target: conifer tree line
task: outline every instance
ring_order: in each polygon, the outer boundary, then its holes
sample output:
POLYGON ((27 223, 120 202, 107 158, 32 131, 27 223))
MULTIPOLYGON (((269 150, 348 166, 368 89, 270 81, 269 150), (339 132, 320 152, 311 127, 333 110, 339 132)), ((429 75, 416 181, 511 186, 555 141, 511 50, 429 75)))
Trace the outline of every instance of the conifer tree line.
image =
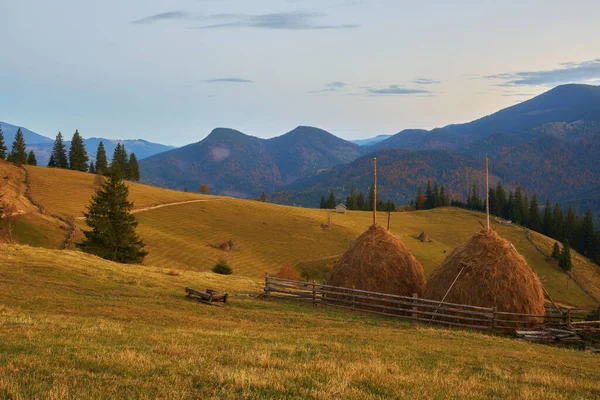
POLYGON ((118 143, 115 149, 111 163, 109 164, 107 159, 106 150, 102 141, 99 142, 96 154, 96 163, 90 161, 83 140, 77 129, 72 138, 68 155, 61 131, 57 135, 54 143, 52 152, 48 163, 48 167, 60 168, 105 175, 113 170, 123 179, 134 181, 140 181, 139 165, 135 153, 131 153, 128 157, 124 144, 118 143))
MULTIPOLYGON (((352 185, 350 192, 345 201, 346 208, 349 210, 373 211, 374 195, 374 191, 373 186, 369 187, 369 196, 367 199, 361 191, 357 190, 356 186, 352 185)), ((334 209, 336 205, 342 203, 342 198, 336 198, 335 193, 331 190, 328 196, 329 197, 321 196, 320 207, 322 209, 334 209)), ((377 210, 382 211, 395 210, 395 203, 390 200, 384 203, 383 199, 378 199, 377 204, 377 210)))
POLYGON ((425 193, 424 194, 421 186, 418 187, 416 199, 410 203, 410 207, 416 210, 423 210, 432 209, 432 208, 449 206, 451 202, 448 194, 443 184, 441 188, 436 181, 432 189, 431 181, 428 181, 425 193))
MULTIPOLYGON (((563 249, 567 249, 569 256, 569 265, 561 266, 565 270, 570 264, 570 250, 571 248, 600 264, 600 231, 596 231, 592 214, 589 210, 582 216, 576 216, 573 208, 569 207, 566 214, 558 202, 552 204, 548 198, 544 204, 540 204, 537 195, 533 194, 530 200, 528 193, 524 192, 520 186, 513 191, 506 192, 500 181, 495 188, 489 188, 489 195, 490 214, 494 215, 548 236, 563 244, 563 249)), ((465 202, 458 200, 447 201, 448 199, 438 201, 439 205, 435 205, 438 198, 428 181, 427 192, 423 194, 420 186, 418 190, 417 198, 412 204, 415 209, 424 209, 447 205, 478 211, 485 211, 485 197, 480 197, 478 187, 474 185, 465 202), (431 195, 435 196, 433 200, 429 200, 431 195)), ((556 261, 562 262, 558 256, 554 254, 556 261)), ((439 196, 442 197, 443 185, 439 196)))
POLYGON ((0 160, 5 160, 13 163, 18 166, 25 165, 37 165, 37 161, 35 155, 31 150, 28 154, 26 151, 26 145, 23 133, 19 127, 18 129, 9 153, 5 142, 2 128, 0 125, 0 160))

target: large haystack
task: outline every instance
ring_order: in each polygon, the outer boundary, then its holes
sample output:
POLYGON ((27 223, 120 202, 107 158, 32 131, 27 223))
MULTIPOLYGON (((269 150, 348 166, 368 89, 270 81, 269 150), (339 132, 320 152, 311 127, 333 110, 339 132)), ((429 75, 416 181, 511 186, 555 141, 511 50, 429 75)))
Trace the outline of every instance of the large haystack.
POLYGON ((376 226, 372 226, 352 243, 351 247, 345 252, 335 264, 329 274, 327 281, 329 285, 397 295, 410 296, 414 293, 421 295, 424 287, 424 273, 421 265, 403 243, 383 228, 376 226))
MULTIPOLYGON (((474 235, 469 241, 454 250, 439 267, 434 270, 428 280, 423 297, 434 300, 442 300, 456 278, 455 282, 445 299, 446 302, 485 307, 497 307, 497 311, 528 314, 545 314, 544 297, 541 284, 536 274, 529 266, 523 257, 504 239, 492 230, 482 230, 474 235), (462 267, 463 273, 456 279, 462 267)), ((522 319, 502 317, 504 319, 522 319)))

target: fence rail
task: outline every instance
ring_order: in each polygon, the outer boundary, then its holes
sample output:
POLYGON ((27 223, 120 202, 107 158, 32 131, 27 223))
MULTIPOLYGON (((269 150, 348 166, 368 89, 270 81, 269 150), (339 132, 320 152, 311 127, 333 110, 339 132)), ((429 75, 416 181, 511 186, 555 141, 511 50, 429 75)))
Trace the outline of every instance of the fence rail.
POLYGON ((315 305, 323 304, 370 313, 390 316, 423 323, 462 327, 493 332, 514 332, 521 329, 559 328, 580 329, 600 329, 600 309, 586 309, 578 308, 561 311, 548 307, 545 314, 528 314, 501 312, 495 308, 491 308, 444 302, 420 298, 415 294, 411 297, 387 294, 302 281, 297 281, 272 277, 266 274, 264 292, 267 297, 299 300, 311 302, 315 305))

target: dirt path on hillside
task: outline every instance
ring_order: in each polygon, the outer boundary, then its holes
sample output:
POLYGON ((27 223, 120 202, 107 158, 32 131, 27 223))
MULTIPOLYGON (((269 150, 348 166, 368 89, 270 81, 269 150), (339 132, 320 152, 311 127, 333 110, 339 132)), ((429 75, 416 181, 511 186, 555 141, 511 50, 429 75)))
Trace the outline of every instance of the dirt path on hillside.
MULTIPOLYGON (((173 206, 191 203, 213 201, 218 200, 216 199, 198 199, 196 200, 190 200, 178 202, 162 204, 154 206, 146 207, 132 210, 131 212, 132 214, 142 212, 148 211, 160 208, 173 206)), ((78 220, 83 220, 86 218, 82 216, 75 218, 78 220)))

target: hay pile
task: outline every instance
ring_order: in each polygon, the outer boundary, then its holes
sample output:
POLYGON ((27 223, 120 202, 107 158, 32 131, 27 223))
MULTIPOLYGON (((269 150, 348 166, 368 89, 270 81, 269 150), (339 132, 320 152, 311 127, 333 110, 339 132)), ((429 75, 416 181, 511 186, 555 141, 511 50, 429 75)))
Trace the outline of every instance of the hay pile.
MULTIPOLYGON (((530 267, 522 256, 517 253, 509 243, 492 230, 482 230, 474 235, 469 241, 454 250, 439 267, 434 270, 428 280, 423 297, 434 300, 442 300, 463 266, 464 270, 446 297, 445 302, 485 307, 497 307, 497 311, 530 314, 545 314, 543 289, 537 275, 530 267)), ((506 319, 523 320, 523 318, 504 318, 506 319)))
POLYGON ((428 242, 429 240, 428 236, 424 231, 420 233, 417 238, 418 239, 422 242, 428 242))
POLYGON ((376 226, 372 226, 352 243, 351 247, 345 252, 335 264, 329 274, 327 281, 329 285, 411 297, 414 292, 421 295, 424 285, 424 274, 422 266, 400 240, 396 238, 383 228, 376 226))

